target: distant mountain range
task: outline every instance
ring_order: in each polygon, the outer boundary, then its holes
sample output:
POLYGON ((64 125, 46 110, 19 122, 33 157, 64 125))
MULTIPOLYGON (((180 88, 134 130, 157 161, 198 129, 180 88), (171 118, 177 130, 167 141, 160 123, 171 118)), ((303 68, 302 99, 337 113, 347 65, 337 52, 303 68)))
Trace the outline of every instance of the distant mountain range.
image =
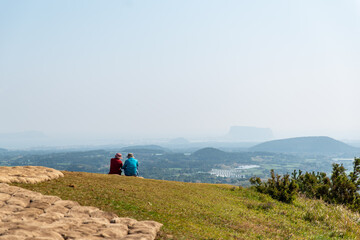
MULTIPOLYGON (((349 145, 345 143, 326 136, 313 136, 309 137, 299 137, 268 141, 248 148, 241 149, 241 152, 261 152, 284 153, 316 154, 324 154, 343 153, 352 154, 356 156, 360 154, 360 149, 349 145)), ((206 148, 197 145, 198 149, 194 148, 193 156, 202 158, 211 159, 227 158, 230 153, 213 147, 209 144, 206 148)), ((173 152, 168 148, 156 145, 138 145, 134 146, 129 146, 121 149, 122 152, 147 153, 151 152, 158 153, 173 152)))
POLYGON ((326 136, 318 136, 314 137, 302 137, 292 138, 277 140, 270 141, 259 144, 249 148, 249 151, 278 152, 295 153, 353 153, 360 152, 360 149, 351 146, 345 143, 326 136))
POLYGON ((128 153, 132 152, 141 153, 145 152, 148 153, 152 152, 155 153, 160 153, 169 152, 171 151, 167 149, 157 145, 134 145, 136 146, 131 146, 125 147, 120 150, 123 152, 128 152, 128 153))

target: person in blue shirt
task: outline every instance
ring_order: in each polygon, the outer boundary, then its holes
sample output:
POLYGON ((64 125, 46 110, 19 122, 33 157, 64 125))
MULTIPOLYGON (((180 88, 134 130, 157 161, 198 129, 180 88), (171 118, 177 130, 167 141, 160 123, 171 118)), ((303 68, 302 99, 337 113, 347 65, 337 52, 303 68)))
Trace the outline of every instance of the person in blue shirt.
POLYGON ((135 159, 133 154, 128 152, 127 159, 123 165, 124 172, 126 176, 138 176, 138 160, 135 159))

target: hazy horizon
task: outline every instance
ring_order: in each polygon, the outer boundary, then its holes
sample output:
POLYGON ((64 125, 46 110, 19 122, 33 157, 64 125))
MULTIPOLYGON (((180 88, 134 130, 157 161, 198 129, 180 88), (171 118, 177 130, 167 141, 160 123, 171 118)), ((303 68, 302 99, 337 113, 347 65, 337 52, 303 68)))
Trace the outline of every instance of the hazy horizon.
POLYGON ((228 133, 230 126, 249 126, 272 129, 275 139, 302 136, 327 136, 342 140, 360 140, 360 134, 360 67, 360 0, 342 1, 325 0, 313 1, 268 1, 264 0, 248 1, 144 1, 90 1, 24 1, 1 0, 0 5, 0 134, 39 131, 49 136, 107 138, 168 138, 183 137, 187 138, 216 137, 228 133))
POLYGON ((251 140, 243 140, 248 136, 242 135, 240 139, 229 138, 229 132, 217 135, 213 135, 171 136, 131 136, 101 135, 93 135, 89 134, 85 135, 78 134, 64 135, 49 135, 45 133, 37 131, 27 131, 29 132, 5 133, 0 133, 0 148, 11 149, 40 149, 68 149, 75 148, 77 149, 90 147, 92 149, 102 148, 131 146, 138 145, 156 145, 172 147, 212 147, 247 148, 255 145, 261 143, 274 140, 303 137, 329 137, 346 143, 354 147, 360 147, 360 139, 339 138, 327 135, 297 135, 282 137, 274 135, 272 138, 248 138, 251 140))

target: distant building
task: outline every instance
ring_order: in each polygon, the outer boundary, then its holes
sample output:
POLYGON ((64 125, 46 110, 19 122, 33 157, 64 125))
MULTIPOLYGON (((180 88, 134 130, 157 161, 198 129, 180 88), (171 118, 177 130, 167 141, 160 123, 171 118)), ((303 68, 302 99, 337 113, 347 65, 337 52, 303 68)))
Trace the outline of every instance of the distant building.
POLYGON ((245 171, 248 169, 261 167, 258 165, 244 165, 236 168, 230 169, 212 169, 209 173, 216 176, 220 177, 233 178, 246 178, 245 171))

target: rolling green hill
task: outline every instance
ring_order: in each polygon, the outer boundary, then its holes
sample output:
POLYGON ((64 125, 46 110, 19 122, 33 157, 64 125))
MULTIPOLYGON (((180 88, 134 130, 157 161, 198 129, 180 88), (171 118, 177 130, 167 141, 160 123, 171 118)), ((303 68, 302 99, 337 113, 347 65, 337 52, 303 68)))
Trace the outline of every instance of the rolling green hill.
POLYGON ((342 142, 328 137, 319 136, 317 137, 301 137, 284 139, 276 140, 265 142, 249 148, 250 151, 279 152, 306 153, 351 153, 360 152, 360 149, 353 147, 342 142))
POLYGON ((83 205, 96 206, 103 210, 113 212, 122 217, 130 217, 140 220, 151 219, 163 223, 164 225, 158 239, 360 239, 359 214, 350 212, 342 207, 325 204, 321 201, 305 199, 300 197, 292 204, 285 204, 272 199, 268 196, 256 192, 250 189, 235 187, 226 185, 187 183, 111 175, 77 172, 64 172, 66 177, 33 185, 29 184, 15 184, 19 186, 50 195, 57 195, 64 199, 76 200, 83 205))
POLYGON ((207 148, 203 148, 193 153, 194 158, 195 157, 199 157, 203 159, 220 159, 224 156, 229 154, 225 152, 215 148, 209 147, 207 148))

